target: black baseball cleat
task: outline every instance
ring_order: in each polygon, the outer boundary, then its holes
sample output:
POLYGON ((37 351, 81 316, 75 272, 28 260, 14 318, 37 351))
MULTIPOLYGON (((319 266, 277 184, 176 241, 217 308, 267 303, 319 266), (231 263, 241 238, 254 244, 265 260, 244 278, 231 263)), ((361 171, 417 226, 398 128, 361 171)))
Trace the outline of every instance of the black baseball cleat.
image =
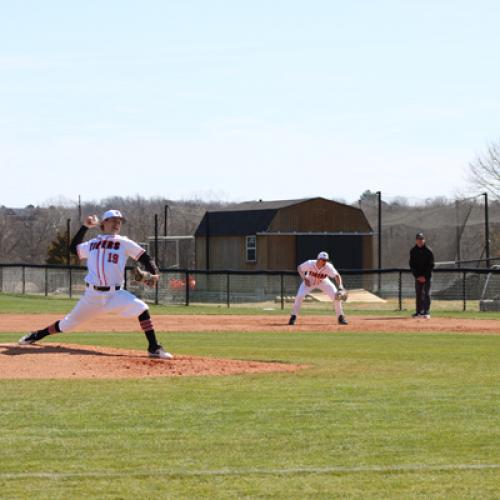
POLYGON ((344 315, 340 315, 338 318, 338 324, 343 325, 348 325, 348 321, 346 319, 344 315))
POLYGON ((417 312, 413 314, 412 313, 412 318, 418 318, 422 316, 422 314, 418 312, 417 312))
POLYGON ((289 320, 288 325, 294 325, 296 321, 296 315, 291 315, 289 320))
POLYGON ((175 357, 170 353, 165 351, 161 345, 158 345, 155 349, 149 350, 148 348, 148 356, 151 358, 155 358, 162 359, 171 360, 175 357))
POLYGON ((18 345, 30 345, 34 343, 38 340, 36 337, 36 332, 32 332, 32 333, 27 334, 22 337, 18 340, 18 345))

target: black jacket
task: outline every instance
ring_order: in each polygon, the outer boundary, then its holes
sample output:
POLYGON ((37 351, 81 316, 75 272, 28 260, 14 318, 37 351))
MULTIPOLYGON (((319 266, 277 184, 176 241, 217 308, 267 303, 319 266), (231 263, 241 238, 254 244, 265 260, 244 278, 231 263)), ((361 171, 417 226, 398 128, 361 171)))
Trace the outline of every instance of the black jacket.
POLYGON ((410 256, 409 265, 412 272, 415 277, 423 276, 427 278, 431 278, 432 271, 434 268, 434 257, 433 253, 431 249, 425 245, 421 248, 416 245, 410 250, 410 256))

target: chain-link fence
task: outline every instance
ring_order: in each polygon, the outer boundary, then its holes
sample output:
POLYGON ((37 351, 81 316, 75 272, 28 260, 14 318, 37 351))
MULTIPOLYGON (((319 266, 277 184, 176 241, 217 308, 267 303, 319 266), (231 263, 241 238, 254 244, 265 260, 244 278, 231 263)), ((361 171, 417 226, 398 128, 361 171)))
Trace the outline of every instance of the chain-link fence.
POLYGON ((379 201, 377 193, 366 191, 358 202, 374 231, 374 260, 378 263, 379 234, 381 267, 404 267, 408 265, 409 251, 415 243, 415 235, 419 232, 425 233, 427 245, 432 248, 436 261, 471 268, 481 267, 486 269, 492 264, 498 264, 500 255, 500 200, 487 200, 484 192, 475 196, 453 200, 442 198, 431 198, 423 199, 392 196, 388 193, 382 193, 379 201))
MULTIPOLYGON (((163 269, 160 281, 155 289, 132 283, 131 268, 127 268, 125 276, 125 287, 143 299, 157 304, 188 305, 197 304, 225 306, 266 305, 283 309, 293 301, 300 282, 298 274, 291 271, 207 271, 183 269, 177 270, 163 269)), ((466 268, 456 269, 435 269, 432 280, 432 295, 434 304, 442 309, 453 310, 477 309, 482 310, 500 310, 500 265, 487 269, 466 268)), ((384 309, 401 310, 412 307, 415 294, 415 280, 408 269, 385 269, 381 270, 341 270, 345 286, 350 292, 350 302, 356 307, 367 309, 384 309)), ((84 280, 86 269, 80 266, 67 266, 0 264, 0 293, 77 297, 85 291, 84 280)), ((330 300, 321 294, 311 294, 308 300, 319 305, 330 300)))

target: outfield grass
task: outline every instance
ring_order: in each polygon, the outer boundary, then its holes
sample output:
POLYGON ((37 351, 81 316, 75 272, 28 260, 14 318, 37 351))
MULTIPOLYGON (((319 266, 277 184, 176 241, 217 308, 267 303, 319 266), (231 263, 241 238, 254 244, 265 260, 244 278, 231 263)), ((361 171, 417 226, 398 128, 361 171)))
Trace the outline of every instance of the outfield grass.
MULTIPOLYGON (((276 360, 310 365, 298 373, 215 377, 196 377, 131 380, 4 380, 0 382, 0 498, 266 498, 497 498, 500 487, 500 336, 443 334, 323 333, 233 333, 159 333, 161 342, 175 353, 257 360, 276 360)), ((66 334, 71 343, 144 349, 145 341, 141 334, 66 334)), ((0 334, 0 342, 15 341, 20 334, 0 334)))
MULTIPOLYGON (((69 498, 90 497, 131 498, 135 496, 185 498, 205 495, 217 498, 275 495, 281 498, 427 496, 494 498, 500 486, 499 469, 462 470, 465 465, 500 464, 498 338, 489 336, 345 334, 187 334, 161 335, 162 342, 177 352, 224 357, 290 361, 310 364, 312 368, 295 374, 113 381, 3 381, 0 390, 0 489, 3 497, 69 498)), ((143 348, 143 338, 131 334, 71 335, 71 342, 143 348)), ((13 335, 0 335, 2 341, 15 339, 13 335)))
MULTIPOLYGON (((0 314, 46 314, 50 313, 59 314, 64 314, 70 311, 78 301, 76 299, 49 297, 34 295, 0 294, 0 314)), ((283 311, 278 303, 271 306, 262 304, 240 306, 210 305, 191 305, 187 307, 183 305, 157 305, 151 304, 150 307, 153 314, 183 314, 190 315, 205 314, 216 315, 220 314, 243 315, 271 315, 290 314, 292 304, 286 304, 283 311)), ((434 301, 432 311, 432 315, 436 317, 452 317, 476 319, 500 319, 500 312, 479 312, 476 305, 469 300, 469 311, 461 311, 457 301, 434 301)), ((397 301, 393 300, 380 307, 372 304, 361 303, 347 304, 345 308, 348 315, 370 315, 393 316, 408 315, 413 312, 414 300, 406 299, 403 303, 403 311, 399 311, 397 301)), ((332 315, 332 307, 331 303, 309 303, 304 305, 301 311, 301 315, 332 315)))

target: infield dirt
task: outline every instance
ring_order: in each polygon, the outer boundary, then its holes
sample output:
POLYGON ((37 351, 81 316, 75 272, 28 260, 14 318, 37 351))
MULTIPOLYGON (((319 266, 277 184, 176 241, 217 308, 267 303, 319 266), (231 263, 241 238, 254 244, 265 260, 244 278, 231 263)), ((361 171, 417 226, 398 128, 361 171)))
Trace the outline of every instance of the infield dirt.
MULTIPOLYGON (((350 325, 344 326, 338 325, 334 316, 300 316, 295 326, 288 326, 288 316, 230 315, 154 315, 153 319, 156 330, 160 332, 309 332, 398 332, 438 332, 500 334, 500 320, 486 320, 447 318, 416 319, 402 316, 393 317, 369 316, 358 316, 348 317, 350 325)), ((1 314, 0 319, 0 332, 27 332, 44 327, 60 319, 62 315, 50 314, 46 315, 36 314, 1 314)), ((138 332, 139 326, 136 320, 122 318, 115 315, 103 315, 82 325, 73 331, 84 332, 138 332)))
POLYGON ((177 376, 213 376, 275 372, 293 372, 303 367, 297 365, 273 362, 267 362, 221 359, 193 356, 175 356, 174 360, 166 361, 148 358, 144 351, 140 351, 103 347, 48 343, 39 345, 21 346, 14 344, 0 344, 0 379, 97 379, 102 378, 109 379, 177 376))
MULTIPOLYGON (((227 375, 274 372, 290 372, 298 370, 306 366, 274 362, 222 359, 191 356, 177 356, 171 361, 149 359, 145 351, 135 351, 115 348, 41 342, 39 345, 25 346, 14 344, 0 344, 0 378, 19 379, 76 378, 80 379, 111 378, 134 378, 149 377, 227 375)), ((332 316, 306 316, 300 318, 295 326, 287 326, 288 316, 189 315, 156 315, 153 321, 158 332, 258 332, 328 332, 334 334, 340 332, 377 332, 384 333, 441 332, 488 335, 500 335, 500 322, 496 320, 482 320, 433 318, 429 320, 400 317, 352 317, 348 326, 339 326, 332 316)), ((0 332, 15 332, 24 333, 43 327, 59 319, 61 315, 28 315, 2 314, 0 318, 0 332)), ((106 314, 79 327, 76 332, 139 332, 137 321, 106 314)), ((71 333, 57 335, 57 340, 71 341, 71 333)))

